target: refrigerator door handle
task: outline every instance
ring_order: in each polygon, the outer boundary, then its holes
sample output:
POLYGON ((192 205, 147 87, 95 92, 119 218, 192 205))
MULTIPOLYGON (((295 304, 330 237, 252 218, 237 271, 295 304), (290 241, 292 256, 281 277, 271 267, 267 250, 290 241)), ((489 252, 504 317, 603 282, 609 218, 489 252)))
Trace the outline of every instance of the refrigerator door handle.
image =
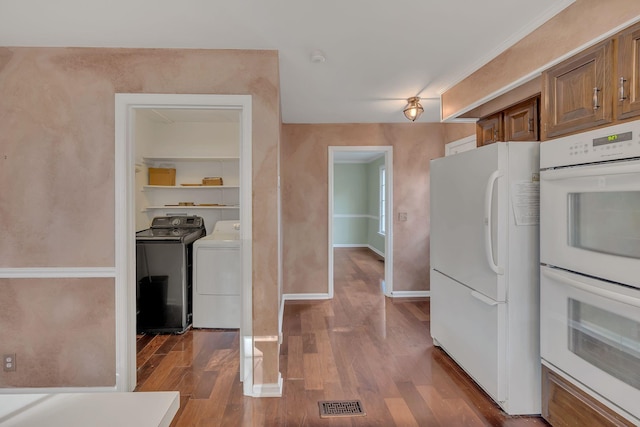
POLYGON ((476 291, 471 291, 471 296, 487 305, 492 306, 498 305, 498 302, 476 291))
POLYGON ((489 266, 497 275, 504 275, 504 270, 494 262, 493 255, 492 232, 492 212, 493 190, 494 185, 498 178, 502 176, 499 170, 495 170, 490 176, 487 183, 485 191, 485 216, 484 220, 485 240, 485 250, 486 256, 489 266))

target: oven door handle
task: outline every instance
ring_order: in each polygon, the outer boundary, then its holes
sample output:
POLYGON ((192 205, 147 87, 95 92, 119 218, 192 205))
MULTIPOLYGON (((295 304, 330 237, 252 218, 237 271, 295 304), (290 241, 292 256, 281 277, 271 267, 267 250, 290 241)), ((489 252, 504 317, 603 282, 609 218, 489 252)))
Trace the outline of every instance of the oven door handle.
POLYGON ((541 172, 541 179, 549 181, 555 180, 595 176, 615 175, 624 174, 640 173, 640 161, 631 161, 629 162, 613 162, 610 164, 603 164, 595 166, 568 167, 566 168, 545 170, 541 172))
POLYGON ((496 274, 500 275, 504 274, 504 269, 497 265, 493 258, 492 229, 492 214, 493 188, 496 181, 502 176, 499 170, 495 170, 489 177, 485 190, 485 215, 484 219, 485 243, 485 253, 489 266, 496 274))
POLYGON ((587 292, 612 300, 640 308, 640 298, 637 298, 605 289, 600 288, 574 279, 565 276, 547 268, 542 268, 542 274, 552 279, 587 292))

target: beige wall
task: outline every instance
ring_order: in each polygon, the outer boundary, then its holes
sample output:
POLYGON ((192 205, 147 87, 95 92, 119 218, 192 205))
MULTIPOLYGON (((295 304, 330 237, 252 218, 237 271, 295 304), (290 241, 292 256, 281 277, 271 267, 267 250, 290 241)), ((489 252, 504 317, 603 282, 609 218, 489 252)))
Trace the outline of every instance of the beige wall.
MULTIPOLYGON (((278 57, 276 51, 131 49, 0 48, 0 234, 0 267, 114 267, 114 93, 252 94, 253 132, 253 235, 254 335, 275 336, 278 330, 277 247, 277 167, 280 126, 278 57)), ((64 386, 68 385, 111 386, 115 384, 115 304, 113 279, 89 278, 85 279, 0 279, 0 352, 18 352, 19 375, 0 372, 0 387, 64 386), (96 315, 87 315, 87 308, 96 315)), ((264 351, 258 384, 277 382, 277 346, 267 346, 264 351)))
POLYGON ((283 293, 326 293, 328 289, 328 146, 393 146, 394 238, 394 290, 399 291, 429 290, 429 160, 444 155, 444 144, 475 133, 475 124, 406 123, 402 124, 355 124, 283 125, 281 148, 281 170, 283 234, 283 293), (397 222, 397 212, 408 212, 408 222, 397 222))
POLYGON ((0 353, 16 353, 17 371, 12 373, 0 372, 0 387, 95 387, 115 384, 115 335, 113 330, 115 323, 115 287, 113 278, 99 278, 85 279, 72 278, 68 279, 0 279, 0 353))
POLYGON ((459 113, 467 107, 548 64, 619 26, 635 18, 640 18, 640 0, 577 0, 557 15, 474 73, 442 94, 442 118, 459 113))

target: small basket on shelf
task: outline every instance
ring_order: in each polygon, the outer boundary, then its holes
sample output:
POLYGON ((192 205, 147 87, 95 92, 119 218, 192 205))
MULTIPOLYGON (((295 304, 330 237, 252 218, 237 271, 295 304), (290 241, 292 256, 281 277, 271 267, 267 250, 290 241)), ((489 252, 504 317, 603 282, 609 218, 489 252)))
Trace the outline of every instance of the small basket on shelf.
POLYGON ((204 177, 202 181, 202 185, 207 186, 221 186, 223 185, 223 181, 222 177, 204 177))

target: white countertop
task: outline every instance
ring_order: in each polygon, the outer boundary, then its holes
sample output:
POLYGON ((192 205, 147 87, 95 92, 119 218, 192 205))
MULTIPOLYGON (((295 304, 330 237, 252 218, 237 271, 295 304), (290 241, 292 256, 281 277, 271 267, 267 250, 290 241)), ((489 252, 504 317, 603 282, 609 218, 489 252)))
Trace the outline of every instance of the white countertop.
POLYGON ((0 426, 5 427, 84 427, 88 426, 97 427, 168 427, 180 406, 179 391, 167 392, 137 392, 73 393, 0 395, 0 426))

